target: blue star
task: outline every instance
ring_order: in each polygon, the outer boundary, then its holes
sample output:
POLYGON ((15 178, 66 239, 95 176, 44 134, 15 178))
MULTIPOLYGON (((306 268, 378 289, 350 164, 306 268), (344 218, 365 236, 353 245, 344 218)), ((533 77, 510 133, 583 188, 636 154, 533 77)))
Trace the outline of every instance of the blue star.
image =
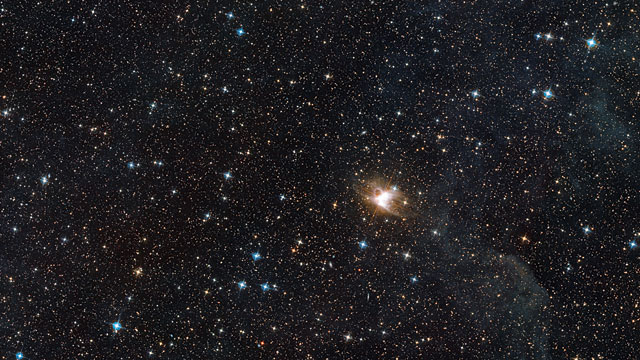
POLYGON ((411 277, 410 279, 412 283, 416 283, 418 280, 419 279, 415 276, 411 277))
POLYGON ((132 161, 131 161, 127 163, 127 167, 130 169, 134 169, 135 167, 135 163, 132 161))
POLYGON ((543 94, 545 99, 550 99, 554 97, 554 95, 551 89, 551 88, 548 89, 543 92, 543 94))
POLYGON ((114 331, 114 332, 118 332, 121 328, 122 329, 121 323, 118 321, 116 321, 111 324, 114 331))
POLYGON ((582 227, 584 228, 582 229, 584 233, 588 235, 589 234, 593 231, 592 230, 589 226, 584 226, 586 227, 582 227))
POLYGON ((477 99, 480 95, 478 90, 474 90, 471 92, 471 96, 475 99, 477 99))
POLYGON ((49 179, 50 175, 47 175, 42 177, 41 176, 40 181, 42 185, 46 185, 49 181, 49 179))
POLYGON ((591 38, 587 40, 586 41, 587 46, 589 50, 593 49, 593 48, 597 47, 598 43, 593 36, 592 38, 591 38))
POLYGON ((629 247, 631 250, 635 249, 638 245, 636 241, 637 240, 631 240, 629 243, 629 247))
POLYGON ((245 286, 247 286, 245 281, 241 281, 239 282, 238 283, 238 288, 241 290, 245 288, 247 287, 245 286))
POLYGON ((542 37, 543 36, 539 33, 536 33, 534 36, 536 40, 540 40, 542 37))
POLYGON ((259 252, 254 252, 252 255, 253 260, 256 261, 262 258, 262 257, 259 252))
POLYGON ((241 27, 242 28, 238 28, 236 31, 236 34, 239 36, 243 36, 245 34, 245 30, 241 27))
POLYGON ((364 249, 368 247, 368 246, 367 242, 363 240, 364 241, 360 241, 358 244, 361 249, 364 249))
POLYGON ((267 284, 266 282, 261 285, 262 291, 267 291, 271 289, 271 288, 268 283, 267 284))
POLYGON ((204 219, 207 220, 211 218, 211 214, 208 212, 204 214, 204 219))
POLYGON ((286 199, 285 195, 281 194, 279 198, 282 202, 283 201, 286 199))
POLYGON ((224 176, 224 178, 228 180, 228 179, 232 178, 232 176, 230 172, 227 172, 223 174, 224 176))
POLYGON ((22 352, 17 352, 15 356, 17 360, 20 360, 24 358, 24 356, 22 352))
POLYGON ((226 16, 229 19, 233 19, 235 17, 233 13, 234 12, 228 12, 227 11, 226 16))

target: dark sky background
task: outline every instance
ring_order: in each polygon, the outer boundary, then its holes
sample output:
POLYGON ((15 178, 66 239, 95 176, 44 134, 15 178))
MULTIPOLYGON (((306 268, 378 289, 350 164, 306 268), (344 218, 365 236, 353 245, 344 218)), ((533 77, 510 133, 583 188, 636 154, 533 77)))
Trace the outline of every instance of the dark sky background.
POLYGON ((0 1, 0 359, 389 359, 636 359, 640 350, 640 151, 640 6, 630 1, 258 1, 252 2, 194 1, 33 1, 0 1), (378 203, 376 189, 391 197, 390 203, 378 203))

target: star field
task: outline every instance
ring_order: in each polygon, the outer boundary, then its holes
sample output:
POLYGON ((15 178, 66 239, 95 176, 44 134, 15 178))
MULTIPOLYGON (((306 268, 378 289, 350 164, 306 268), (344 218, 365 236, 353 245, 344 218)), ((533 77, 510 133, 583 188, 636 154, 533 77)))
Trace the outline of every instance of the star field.
POLYGON ((636 359, 640 351, 640 125, 640 7, 632 2, 374 1, 260 2, 0 1, 0 324, 0 359, 322 359, 636 359))

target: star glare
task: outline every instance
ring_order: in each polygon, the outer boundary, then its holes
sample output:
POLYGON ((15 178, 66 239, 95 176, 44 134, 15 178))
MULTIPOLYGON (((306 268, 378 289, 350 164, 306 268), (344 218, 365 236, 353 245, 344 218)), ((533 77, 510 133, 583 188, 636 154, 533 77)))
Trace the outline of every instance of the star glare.
POLYGON ((586 41, 587 48, 590 50, 595 48, 599 45, 598 44, 597 40, 595 40, 595 37, 593 37, 584 41, 586 41))
POLYGON ((223 174, 225 179, 228 180, 228 179, 232 178, 232 176, 230 172, 227 172, 223 174))
POLYGON ((238 36, 242 36, 246 33, 244 29, 241 27, 242 28, 238 28, 236 31, 236 33, 238 36))
POLYGON ((388 210, 390 206, 390 203, 392 199, 392 195, 391 192, 384 190, 378 189, 377 188, 373 199, 375 204, 384 209, 388 210))
POLYGON ((543 95, 545 99, 550 99, 554 97, 554 95, 551 89, 551 87, 543 92, 543 95))
POLYGON ((471 93, 472 98, 477 99, 480 95, 479 91, 477 90, 473 90, 471 93))
POLYGON ((364 249, 368 247, 368 246, 367 242, 363 240, 364 241, 360 241, 358 244, 361 249, 364 249))
POLYGON ((232 13, 234 12, 228 12, 227 11, 226 16, 228 19, 232 19, 236 16, 232 13))
POLYGON ((256 261, 261 259, 262 257, 259 252, 254 252, 252 255, 253 261, 256 261))
POLYGON ((49 181, 50 176, 49 174, 45 176, 43 176, 40 178, 40 182, 42 185, 46 185, 49 181))
POLYGON ((636 241, 637 240, 631 240, 629 243, 629 247, 631 250, 635 249, 638 245, 636 241))
POLYGON ((239 283, 238 281, 238 285, 237 283, 239 289, 241 290, 243 289, 247 287, 245 286, 247 286, 245 281, 240 281, 239 283))
POLYGON ((24 358, 24 356, 22 352, 17 352, 15 356, 17 360, 20 360, 24 358))
POLYGON ((117 332, 122 329, 122 326, 120 322, 118 321, 111 323, 113 331, 116 332, 117 332))

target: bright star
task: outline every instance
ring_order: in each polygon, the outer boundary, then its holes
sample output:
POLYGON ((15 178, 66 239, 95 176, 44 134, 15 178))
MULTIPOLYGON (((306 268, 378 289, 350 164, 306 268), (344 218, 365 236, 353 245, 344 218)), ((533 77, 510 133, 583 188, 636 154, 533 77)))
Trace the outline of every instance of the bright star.
POLYGON ((588 226, 584 226, 586 227, 582 227, 584 228, 582 229, 585 234, 588 234, 592 232, 591 228, 588 226))
POLYGON ((262 257, 259 252, 254 252, 252 255, 253 260, 256 261, 262 258, 262 257))
POLYGON ((536 40, 540 40, 542 37, 543 36, 539 33, 536 33, 534 36, 536 40))
POLYGON ((130 169, 136 168, 135 167, 135 163, 132 161, 131 161, 127 163, 127 167, 130 169))
POLYGON ((633 250, 634 249, 638 246, 637 242, 635 240, 631 240, 629 243, 629 248, 633 250))
POLYGON ((232 178, 232 176, 230 172, 227 172, 223 174, 224 176, 224 178, 228 180, 228 179, 232 178))
POLYGON ((389 209, 391 198, 392 200, 392 194, 388 191, 387 191, 380 189, 376 189, 375 192, 373 201, 379 206, 384 209, 389 209))
POLYGON ((208 211, 207 213, 204 214, 204 219, 206 220, 210 219, 211 215, 208 211))
POLYGON ((549 41, 553 39, 553 37, 551 33, 547 33, 546 35, 545 33, 545 38, 548 42, 549 41))
POLYGON ((478 90, 474 90, 471 92, 471 96, 475 99, 477 99, 480 95, 478 90))
POLYGON ((247 286, 245 281, 241 281, 239 282, 238 283, 238 288, 241 290, 245 288, 247 287, 245 286, 247 286))
POLYGON ((243 36, 245 34, 245 30, 241 27, 242 28, 238 28, 236 31, 237 35, 239 36, 243 36))
POLYGON ((284 201, 286 199, 285 195, 281 194, 279 198, 280 198, 281 201, 284 201))
POLYGON ((233 19, 235 17, 233 13, 234 12, 228 12, 227 14, 226 12, 226 17, 229 19, 233 19))
POLYGON ((598 43, 595 39, 594 37, 590 38, 591 39, 586 40, 586 44, 589 50, 593 49, 593 48, 597 47, 598 43))
POLYGON ((411 276, 411 281, 412 283, 416 283, 418 280, 419 279, 415 276, 413 276, 412 278, 411 276))
POLYGON ((359 247, 362 249, 364 249, 368 247, 368 246, 367 242, 363 240, 364 241, 360 241, 359 243, 359 247))
POLYGON ((548 89, 543 92, 543 94, 545 99, 551 99, 554 95, 551 89, 551 88, 548 89))
POLYGON ((20 360, 24 358, 24 356, 22 352, 17 352, 15 356, 17 360, 20 360))
POLYGON ((50 175, 47 175, 42 177, 41 176, 40 181, 42 185, 46 185, 49 181, 49 179, 50 175))
POLYGON ((263 291, 267 291, 271 289, 268 283, 263 283, 261 286, 261 287, 263 291))
POLYGON ((113 329, 115 332, 119 331, 122 327, 119 321, 117 321, 111 324, 113 329))

